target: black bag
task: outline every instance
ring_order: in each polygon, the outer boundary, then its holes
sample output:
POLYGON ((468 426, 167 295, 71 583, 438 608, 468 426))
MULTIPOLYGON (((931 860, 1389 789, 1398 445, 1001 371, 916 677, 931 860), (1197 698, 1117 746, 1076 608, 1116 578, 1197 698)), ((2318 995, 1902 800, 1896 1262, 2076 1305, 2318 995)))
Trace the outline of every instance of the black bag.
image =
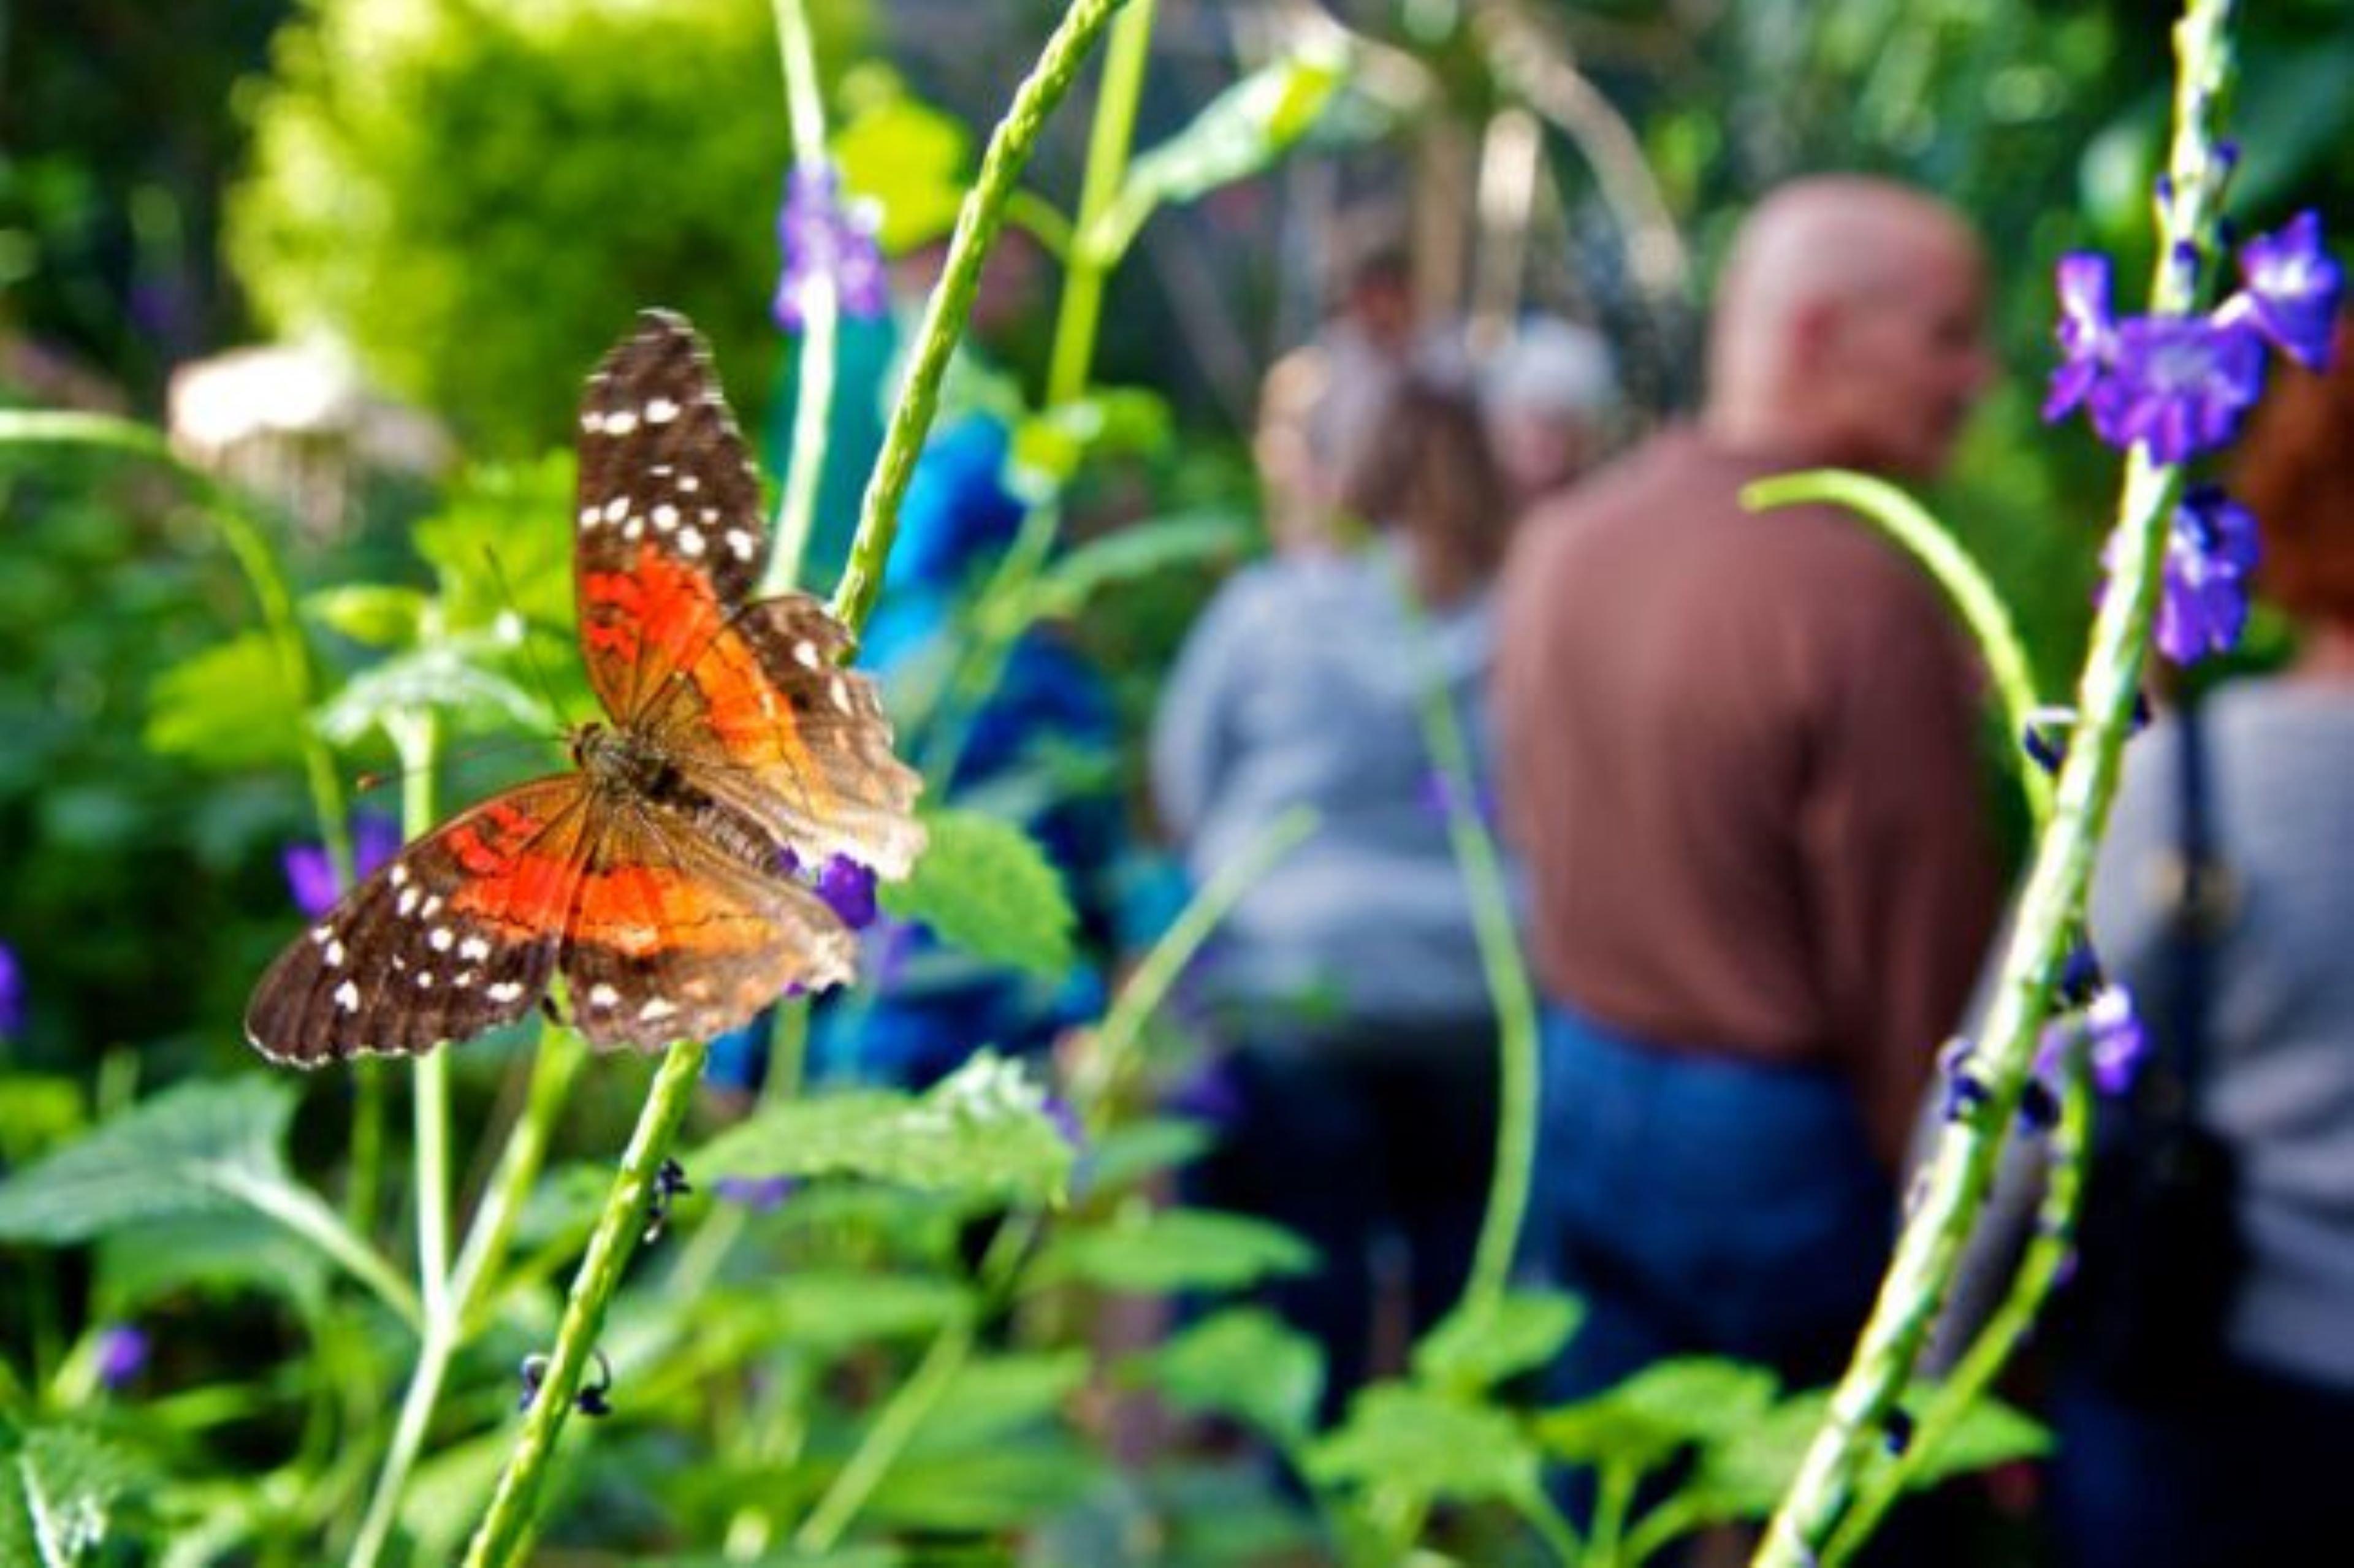
POLYGON ((2207 1052, 2210 973, 2215 938, 2230 911, 2231 887, 2211 841, 2204 727, 2195 702, 2184 705, 2179 726, 2180 811, 2169 920, 2168 1022, 2124 1103, 2104 1108, 2098 1118, 2079 1231, 2078 1268, 2059 1305, 2072 1358, 2114 1394, 2146 1404, 2184 1404, 2213 1387, 2227 1366, 2224 1327, 2245 1266, 2245 1247, 2237 1217, 2238 1159, 2232 1146, 2195 1118, 2201 1059, 2207 1052))

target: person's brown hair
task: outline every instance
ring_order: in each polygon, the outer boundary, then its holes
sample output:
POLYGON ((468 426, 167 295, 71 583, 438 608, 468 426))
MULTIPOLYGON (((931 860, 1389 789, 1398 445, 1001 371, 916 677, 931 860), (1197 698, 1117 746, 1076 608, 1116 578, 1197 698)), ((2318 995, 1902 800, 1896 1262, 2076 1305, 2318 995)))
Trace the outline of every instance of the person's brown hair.
POLYGON ((1417 590, 1426 603, 1440 607, 1454 601, 1485 583, 1501 563, 1511 523, 1511 503, 1490 449, 1479 408, 1471 395, 1410 376, 1394 392, 1343 488, 1346 509, 1379 527, 1394 530, 1408 544, 1417 590))
POLYGON ((2263 548, 2257 580, 2265 596, 2296 618, 2354 624, 2354 318, 2341 318, 2337 329, 2331 369, 2319 375, 2285 362, 2276 372, 2271 390, 2255 415, 2237 457, 2231 490, 2259 520, 2263 548))

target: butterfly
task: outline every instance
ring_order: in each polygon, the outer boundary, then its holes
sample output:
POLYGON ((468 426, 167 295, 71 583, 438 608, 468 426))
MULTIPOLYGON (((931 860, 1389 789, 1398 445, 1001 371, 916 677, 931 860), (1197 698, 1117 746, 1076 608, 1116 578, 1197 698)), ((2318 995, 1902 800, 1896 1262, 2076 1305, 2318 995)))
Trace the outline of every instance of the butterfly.
POLYGON ((306 1066, 362 1053, 419 1053, 523 1016, 562 978, 576 1025, 594 1046, 652 1048, 739 1027, 790 988, 821 989, 853 978, 855 938, 806 876, 843 856, 889 880, 906 875, 926 839, 911 812, 920 780, 892 754, 890 729, 869 679, 839 667, 851 634, 808 595, 751 598, 768 546, 758 480, 700 336, 682 315, 649 310, 590 376, 579 420, 574 577, 581 655, 607 719, 571 731, 572 769, 498 793, 402 850, 283 951, 260 980, 245 1017, 248 1038, 268 1057, 306 1066))

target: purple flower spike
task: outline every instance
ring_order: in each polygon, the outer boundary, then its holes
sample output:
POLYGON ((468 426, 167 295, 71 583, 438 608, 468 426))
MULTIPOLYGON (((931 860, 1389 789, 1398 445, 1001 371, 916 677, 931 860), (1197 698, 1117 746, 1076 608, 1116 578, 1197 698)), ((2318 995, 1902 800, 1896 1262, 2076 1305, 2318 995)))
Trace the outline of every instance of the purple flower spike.
POLYGON ((713 1192, 716 1197, 739 1203, 757 1212, 772 1211, 782 1205, 800 1185, 798 1179, 788 1174, 763 1178, 726 1177, 713 1182, 713 1192))
POLYGON ((21 1033, 24 1022, 25 1002, 21 968, 15 952, 4 943, 0 943, 0 1039, 12 1039, 21 1033))
POLYGON ((2147 1036, 2128 988, 2112 984, 2096 997, 2084 1012, 2090 1063, 2095 1084, 2103 1095, 2120 1095, 2129 1086, 2147 1051, 2147 1036))
POLYGON ((844 855, 831 856, 815 881, 815 892, 852 930, 862 930, 874 924, 877 913, 875 872, 844 855))
POLYGON ((2190 664, 2207 653, 2225 652, 2236 644, 2248 619, 2248 579, 2258 559, 2257 524, 2253 514, 2212 485, 2194 487, 2176 510, 2168 537, 2155 632, 2159 650, 2179 664, 2190 664))
POLYGON ((839 196, 836 171, 822 163, 793 166, 778 225, 784 266, 772 310, 781 329, 798 334, 805 323, 810 294, 820 280, 831 279, 841 311, 847 315, 869 319, 881 316, 887 309, 887 278, 870 217, 845 206, 839 196))
POLYGON ((1049 1094, 1044 1097, 1042 1108, 1063 1139, 1075 1150, 1084 1150, 1087 1142, 1084 1123, 1076 1107, 1059 1095, 1049 1094))
POLYGON ((2056 333, 2063 358, 2054 370, 2041 417, 2047 422, 2059 420, 2084 401, 2097 384, 2111 354, 2116 329, 2110 307, 2111 272, 2107 258, 2093 253, 2072 253, 2062 257, 2057 266, 2057 287, 2062 312, 2056 333))
POLYGON ((107 1390, 120 1392, 136 1380, 148 1362, 151 1348, 149 1337, 141 1330, 130 1324, 111 1324, 100 1331, 95 1347, 95 1365, 98 1381, 107 1390))
MULTIPOLYGON (((323 843, 296 843, 283 851, 282 865, 293 900, 307 916, 313 919, 323 918, 337 903, 338 894, 332 861, 323 843)), ((352 850, 355 879, 363 879, 391 858, 402 842, 398 827, 387 818, 372 814, 360 814, 352 822, 352 850)))
POLYGON ((2306 209, 2273 235, 2253 238, 2240 251, 2239 260, 2245 291, 2221 313, 2232 316, 2243 309, 2252 326, 2284 353, 2312 370, 2325 369, 2330 357, 2336 317, 2345 286, 2342 267, 2323 249, 2318 214, 2306 209))
POLYGON ((2196 318, 2141 316, 2117 323, 2108 368, 2094 378, 2086 394, 2095 429, 2105 442, 2121 450, 2142 443, 2154 461, 2174 465, 2230 442, 2261 389, 2264 358, 2262 339, 2247 324, 2196 318))

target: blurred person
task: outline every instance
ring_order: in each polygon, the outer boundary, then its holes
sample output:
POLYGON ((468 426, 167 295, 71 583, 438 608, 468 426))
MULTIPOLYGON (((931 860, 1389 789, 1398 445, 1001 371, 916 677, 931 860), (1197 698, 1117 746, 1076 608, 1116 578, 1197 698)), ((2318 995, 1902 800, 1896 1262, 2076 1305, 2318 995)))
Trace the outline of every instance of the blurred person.
POLYGON ((2060 1441, 2052 1474, 2051 1515, 2068 1568, 2196 1568, 2325 1560, 2354 1543, 2354 1499, 2343 1488, 2354 1467, 2354 966, 2346 961, 2347 933, 2354 927, 2354 853, 2346 832, 2354 746, 2354 331, 2341 321, 2328 374, 2284 367, 2241 450, 2233 491, 2253 512, 2262 543, 2259 588, 2296 623, 2297 652, 2278 673, 2227 683, 2131 742, 2092 888, 2090 927, 2107 972, 2138 997, 2154 1058, 2183 1065, 2194 1119, 2232 1150, 2240 1266, 2217 1320, 2201 1326, 2222 1340, 2206 1373, 2143 1387, 2103 1373, 2082 1336, 2062 1338, 2051 1414, 2060 1441), (2200 928, 2196 999, 2184 997, 2179 903, 2187 793, 2194 767, 2200 782, 2206 863, 2221 872, 2220 916, 2200 928))
POLYGON ((1764 1363, 1797 1385, 1833 1377, 1869 1310, 1893 1234, 1893 1171, 1938 1044, 1957 1021, 1995 916, 2002 876, 1981 801, 1975 665, 1935 586, 1864 521, 1826 504, 1746 512, 1739 490, 1766 474, 1836 463, 1914 481, 1935 474, 1992 369, 1981 338, 1985 271, 1979 247, 1957 214, 1925 196, 1882 180, 1826 175, 1770 193, 1741 227, 1721 282, 1710 345, 1710 389, 1697 425, 1668 429, 1535 516, 1522 529, 1501 586, 1496 693, 1506 825, 1531 876, 1532 969, 1543 1000, 1544 1102, 1531 1260, 1585 1298, 1589 1315, 1549 1377, 1555 1397, 1584 1396, 1669 1355, 1722 1354, 1764 1363))
POLYGON ((1323 372, 1321 387, 1310 417, 1310 440, 1330 472, 1343 476, 1356 471, 1399 387, 1410 377, 1451 384, 1462 380, 1468 369, 1458 323, 1426 321, 1416 297, 1412 255, 1403 221, 1389 214, 1375 211, 1346 226, 1335 243, 1331 312, 1309 345, 1323 372))
POLYGON ((1495 1025, 1465 884, 1449 846, 1444 794, 1425 739, 1421 710, 1429 683, 1444 689, 1484 760, 1493 578, 1512 515, 1469 397, 1411 380, 1401 385, 1345 491, 1345 505, 1377 527, 1363 548, 1281 554, 1231 578, 1193 629, 1168 683, 1152 732, 1152 780, 1161 812, 1197 883, 1219 874, 1283 812, 1305 803, 1320 813, 1316 832, 1255 882, 1232 912, 1203 975, 1230 1043, 1228 1134, 1199 1171, 1205 1201, 1287 1224, 1320 1249, 1315 1271, 1277 1285, 1273 1305, 1326 1351, 1328 1420, 1368 1375, 1383 1241, 1404 1241, 1408 1316, 1418 1331, 1453 1303, 1467 1276, 1493 1156, 1495 1025))
POLYGON ((1517 503, 1524 509, 1566 488, 1591 467, 1608 441, 1618 407, 1613 356, 1602 337, 1589 328, 1555 317, 1537 317, 1523 323, 1511 341, 1481 369, 1481 399, 1491 445, 1517 503))

